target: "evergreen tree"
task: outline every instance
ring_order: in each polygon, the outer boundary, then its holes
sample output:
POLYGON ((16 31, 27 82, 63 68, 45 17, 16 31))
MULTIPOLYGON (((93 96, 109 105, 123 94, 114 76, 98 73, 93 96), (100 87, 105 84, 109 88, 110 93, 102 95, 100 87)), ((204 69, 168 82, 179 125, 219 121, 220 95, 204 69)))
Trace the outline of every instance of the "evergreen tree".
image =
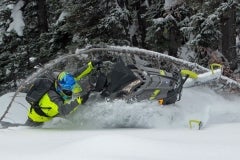
MULTIPOLYGON (((234 9, 236 4, 231 0, 227 1, 223 0, 224 1, 215 0, 211 1, 203 0, 198 3, 200 4, 193 4, 191 0, 187 0, 187 4, 192 6, 196 13, 189 18, 184 20, 185 21, 181 26, 181 30, 187 41, 187 43, 193 47, 197 53, 201 54, 203 49, 205 53, 202 55, 198 56, 198 63, 201 58, 206 58, 206 56, 210 56, 211 50, 220 50, 226 58, 228 62, 233 63, 232 69, 236 68, 236 60, 234 63, 234 59, 236 59, 235 41, 236 33, 235 35, 236 29, 236 22, 235 15, 236 13, 234 9), (224 27, 226 23, 228 26, 224 27)), ((207 66, 208 64, 208 60, 200 64, 207 66)))
POLYGON ((233 69, 236 67, 237 59, 235 37, 240 34, 240 10, 239 8, 240 0, 178 0, 176 4, 167 8, 165 6, 165 0, 83 0, 32 0, 9 0, 0 2, 0 85, 1 89, 7 87, 11 88, 17 84, 17 80, 25 77, 34 71, 34 65, 43 64, 52 59, 80 47, 97 44, 121 45, 136 46, 142 48, 163 52, 167 51, 169 55, 178 56, 178 50, 182 45, 186 45, 196 51, 195 61, 207 67, 211 54, 215 50, 222 52, 233 69), (13 20, 11 16, 13 6, 20 1, 24 2, 21 11, 23 15, 25 25, 22 36, 13 31, 6 32, 13 20), (35 61, 29 59, 34 57, 35 61))

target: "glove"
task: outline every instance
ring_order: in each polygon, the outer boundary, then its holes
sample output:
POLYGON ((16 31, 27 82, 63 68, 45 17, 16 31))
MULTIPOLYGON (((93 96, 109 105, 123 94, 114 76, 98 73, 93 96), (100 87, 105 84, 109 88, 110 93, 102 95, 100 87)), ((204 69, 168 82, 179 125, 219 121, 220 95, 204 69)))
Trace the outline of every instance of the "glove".
POLYGON ((93 68, 94 67, 99 68, 99 67, 103 62, 100 60, 96 60, 92 61, 93 68))

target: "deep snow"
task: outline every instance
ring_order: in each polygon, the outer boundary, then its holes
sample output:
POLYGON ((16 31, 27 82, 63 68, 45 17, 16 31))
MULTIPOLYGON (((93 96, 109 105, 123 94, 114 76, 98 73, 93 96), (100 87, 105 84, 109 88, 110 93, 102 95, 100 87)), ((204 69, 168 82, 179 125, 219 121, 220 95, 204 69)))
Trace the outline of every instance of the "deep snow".
MULTIPOLYGON (((47 123, 41 128, 15 127, 0 130, 0 147, 1 159, 7 160, 10 159, 38 160, 47 159, 81 159, 90 160, 94 159, 114 160, 127 159, 131 160, 140 159, 144 159, 153 160, 158 159, 185 160, 192 159, 196 160, 209 159, 213 160, 238 159, 238 151, 240 147, 240 98, 235 96, 223 97, 218 95, 208 88, 193 87, 195 88, 185 88, 183 92, 182 100, 173 105, 160 107, 157 103, 143 102, 132 104, 127 104, 122 101, 96 103, 92 101, 83 106, 79 107, 78 111, 67 118, 67 120, 57 118, 51 122, 47 123), (191 119, 198 119, 204 121, 204 126, 202 130, 194 130, 189 128, 188 121, 191 119)), ((26 118, 26 108, 18 104, 28 105, 24 100, 24 93, 15 101, 17 101, 5 120, 19 122, 24 122, 26 118)), ((0 98, 1 106, 1 112, 7 103, 10 94, 5 95, 0 98)))
MULTIPOLYGON (((6 129, 0 129, 0 157, 4 160, 41 160, 45 159, 54 160, 78 159, 91 160, 142 160, 194 160, 234 160, 239 159, 240 137, 240 98, 235 96, 223 97, 216 94, 211 90, 206 88, 195 88, 184 89, 182 100, 173 105, 161 107, 156 103, 144 102, 132 104, 127 104, 122 101, 116 101, 112 103, 106 102, 90 102, 83 106, 79 107, 78 111, 66 119, 61 119, 57 118, 46 124, 41 128, 17 127, 13 127, 6 129), (202 130, 190 130, 188 122, 192 119, 202 120, 204 125, 202 130)), ((27 104, 24 99, 24 94, 20 94, 4 121, 23 123, 26 119, 27 104)), ((20 37, 25 26, 21 12, 22 0, 14 7, 12 14, 13 21, 7 31, 15 30, 20 37)), ((10 100, 12 93, 8 93, 0 97, 0 114, 1 116, 10 100)), ((168 8, 176 3, 176 0, 169 0, 165 2, 165 8, 168 8)))

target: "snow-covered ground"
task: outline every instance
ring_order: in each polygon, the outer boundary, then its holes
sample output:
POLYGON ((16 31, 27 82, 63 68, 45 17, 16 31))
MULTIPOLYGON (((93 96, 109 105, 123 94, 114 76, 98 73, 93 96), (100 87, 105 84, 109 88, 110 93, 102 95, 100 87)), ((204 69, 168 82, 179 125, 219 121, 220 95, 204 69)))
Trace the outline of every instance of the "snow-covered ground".
MULTIPOLYGON (((65 120, 58 118, 40 128, 17 127, 13 127, 6 129, 0 129, 0 147, 1 159, 8 160, 33 160, 52 159, 61 160, 70 159, 99 160, 118 160, 122 159, 137 160, 141 159, 148 160, 162 159, 167 160, 186 160, 190 159, 199 160, 207 159, 216 160, 234 160, 239 158, 238 151, 240 147, 240 101, 239 97, 223 97, 216 94, 208 88, 195 87, 193 88, 185 88, 183 92, 182 100, 173 105, 163 107, 154 102, 144 102, 132 104, 127 104, 123 101, 107 102, 103 102, 97 103, 93 101, 79 108, 77 112, 73 114, 65 120), (203 121, 204 127, 200 130, 190 129, 188 122, 192 119, 203 121)), ((24 94, 21 94, 7 116, 6 120, 13 122, 24 122, 26 118, 26 108, 27 104, 24 99, 24 94)), ((0 97, 1 116, 10 99, 11 93, 0 97)))
MULTIPOLYGON (((240 101, 239 97, 223 97, 216 94, 211 90, 206 88, 195 88, 184 89, 183 93, 182 100, 173 105, 165 106, 160 106, 156 103, 144 102, 132 104, 127 104, 123 101, 107 102, 88 102, 86 105, 79 107, 78 111, 65 119, 57 118, 40 128, 18 127, 11 127, 7 129, 0 129, 0 156, 2 160, 64 160, 68 159, 91 160, 187 160, 235 160, 239 159, 240 139, 240 101), (189 129, 189 120, 200 120, 204 123, 202 130, 189 129)), ((20 94, 4 120, 19 123, 24 123, 28 105, 24 99, 24 94, 20 94)), ((21 0, 13 8, 12 15, 13 21, 7 31, 16 31, 19 36, 22 36, 22 32, 25 26, 20 8, 23 6, 23 1, 21 0)), ((0 115, 2 115, 8 104, 13 93, 9 93, 0 97, 0 115)), ((169 8, 181 0, 168 0, 164 4, 165 8, 169 8)))

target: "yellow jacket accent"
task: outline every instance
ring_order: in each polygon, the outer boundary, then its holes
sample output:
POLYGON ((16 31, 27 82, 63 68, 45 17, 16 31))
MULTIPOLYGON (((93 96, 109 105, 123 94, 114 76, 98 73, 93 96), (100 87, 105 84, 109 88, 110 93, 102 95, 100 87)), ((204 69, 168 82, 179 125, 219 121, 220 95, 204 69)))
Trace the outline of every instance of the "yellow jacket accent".
POLYGON ((81 78, 82 78, 89 74, 92 70, 93 68, 94 70, 94 68, 92 64, 92 62, 89 62, 86 68, 80 75, 75 78, 78 82, 81 78))
POLYGON ((28 117, 34 121, 35 122, 45 122, 50 120, 59 113, 58 110, 58 105, 51 101, 51 100, 47 92, 41 99, 42 100, 40 100, 38 105, 39 105, 41 109, 48 117, 42 116, 37 113, 36 112, 34 108, 29 109, 28 113, 28 117))

